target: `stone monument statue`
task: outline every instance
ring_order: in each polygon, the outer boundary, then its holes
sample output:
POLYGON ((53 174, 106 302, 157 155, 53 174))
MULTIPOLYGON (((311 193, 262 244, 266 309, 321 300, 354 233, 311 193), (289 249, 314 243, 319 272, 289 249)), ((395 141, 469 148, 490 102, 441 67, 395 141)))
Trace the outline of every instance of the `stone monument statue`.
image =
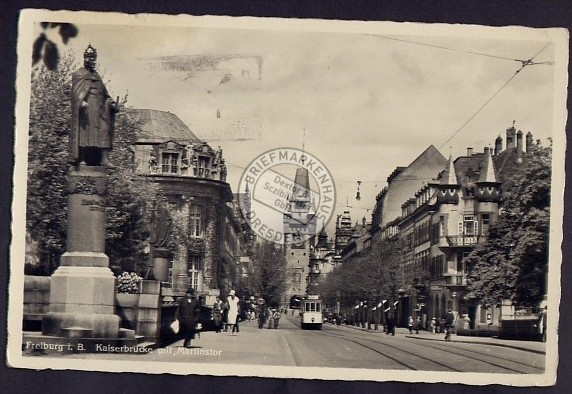
POLYGON ((112 147, 114 114, 117 110, 116 103, 110 98, 100 77, 95 71, 96 51, 90 44, 84 53, 84 67, 72 74, 72 128, 70 136, 69 155, 70 162, 74 164, 69 173, 68 187, 66 252, 61 256, 60 265, 51 278, 49 312, 43 316, 42 334, 54 337, 115 340, 119 336, 120 318, 115 313, 115 277, 109 267, 109 259, 105 252, 106 226, 107 185, 109 152, 112 147))
POLYGON ((154 218, 149 241, 152 249, 153 266, 153 275, 155 279, 164 282, 168 281, 169 260, 172 254, 168 246, 171 238, 173 223, 168 210, 163 206, 159 206, 154 218))
POLYGON ((69 138, 69 162, 76 165, 82 162, 89 166, 109 165, 109 152, 112 148, 115 114, 117 110, 117 102, 111 99, 101 78, 95 69, 97 57, 97 50, 89 44, 84 53, 84 66, 79 69, 72 74, 72 88, 71 93, 72 111, 71 132, 69 138))

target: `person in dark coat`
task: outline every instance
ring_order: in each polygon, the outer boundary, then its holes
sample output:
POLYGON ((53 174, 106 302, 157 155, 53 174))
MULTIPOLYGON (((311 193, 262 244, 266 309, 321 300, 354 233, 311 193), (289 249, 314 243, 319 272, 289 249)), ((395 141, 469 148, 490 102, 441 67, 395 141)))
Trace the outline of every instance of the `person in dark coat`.
POLYGON ((189 288, 186 293, 186 297, 181 298, 176 313, 176 317, 179 321, 179 325, 180 329, 179 332, 184 338, 184 342, 183 346, 190 348, 191 346, 191 340, 194 339, 200 311, 200 305, 199 301, 196 297, 195 291, 193 288, 189 288))
POLYGON ((395 325, 394 316, 391 314, 389 314, 387 320, 387 330, 386 334, 389 335, 395 336, 395 325))
POLYGON ((215 325, 215 329, 216 333, 220 333, 223 325, 223 309, 224 303, 222 302, 218 296, 217 296, 214 304, 213 305, 213 318, 215 325))
POLYGON ((448 341, 450 340, 453 329, 455 325, 455 321, 456 319, 455 315, 452 310, 453 309, 449 309, 446 315, 445 320, 445 334, 446 332, 445 340, 448 341))

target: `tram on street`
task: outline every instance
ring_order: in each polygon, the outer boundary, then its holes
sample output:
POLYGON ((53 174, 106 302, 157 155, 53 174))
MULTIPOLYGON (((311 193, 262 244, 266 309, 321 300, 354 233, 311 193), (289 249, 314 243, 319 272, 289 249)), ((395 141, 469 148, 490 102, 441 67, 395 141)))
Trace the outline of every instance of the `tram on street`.
POLYGON ((322 301, 318 295, 309 295, 301 300, 300 312, 301 320, 301 328, 305 330, 308 329, 315 329, 320 330, 322 327, 323 318, 323 314, 322 301))

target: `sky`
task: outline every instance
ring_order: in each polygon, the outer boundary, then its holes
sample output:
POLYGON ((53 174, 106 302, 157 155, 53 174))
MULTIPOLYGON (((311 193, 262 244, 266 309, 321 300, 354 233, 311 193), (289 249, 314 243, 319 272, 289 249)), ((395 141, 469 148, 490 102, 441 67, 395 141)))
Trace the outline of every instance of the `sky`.
MULTIPOLYGON (((365 217, 369 222, 376 197, 395 167, 407 165, 432 144, 446 157, 464 155, 468 146, 480 153, 512 125, 548 144, 546 139, 563 130, 555 130, 554 106, 556 89, 563 82, 554 80, 557 67, 567 68, 558 57, 554 37, 544 31, 529 29, 482 28, 462 26, 294 21, 270 21, 232 19, 214 20, 167 18, 142 23, 141 18, 131 17, 98 21, 99 25, 85 24, 86 19, 75 21, 80 33, 61 49, 71 50, 79 61, 88 42, 98 50, 98 69, 113 96, 128 96, 128 105, 173 112, 200 138, 223 149, 228 168, 228 181, 235 193, 244 168, 261 153, 279 147, 303 148, 320 159, 333 175, 337 193, 336 214, 340 214, 348 205, 354 222, 365 217), (535 63, 551 62, 527 66, 515 75, 524 60, 533 58, 535 63), (361 201, 356 201, 357 181, 361 181, 361 201), (211 68, 204 62, 214 60, 211 68)), ((333 235, 335 214, 326 228, 333 235)), ((54 32, 47 32, 57 42, 61 42, 54 32)))

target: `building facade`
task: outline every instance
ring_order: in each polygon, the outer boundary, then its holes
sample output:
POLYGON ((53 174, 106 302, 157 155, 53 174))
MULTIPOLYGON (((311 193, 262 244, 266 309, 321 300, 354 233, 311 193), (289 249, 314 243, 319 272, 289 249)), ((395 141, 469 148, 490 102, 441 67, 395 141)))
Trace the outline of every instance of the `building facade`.
MULTIPOLYGON (((401 264, 403 269, 404 283, 398 307, 399 320, 402 325, 410 315, 419 315, 423 324, 427 326, 433 317, 438 322, 450 309, 467 320, 470 328, 486 327, 499 324, 500 308, 493 306, 485 307, 469 297, 467 286, 468 265, 464 261, 474 248, 487 240, 490 226, 498 221, 501 206, 502 180, 510 177, 515 167, 522 163, 526 155, 521 131, 516 131, 514 126, 506 130, 507 148, 502 150, 502 137, 498 137, 495 142, 495 150, 487 147, 480 153, 475 153, 472 148, 467 148, 467 154, 456 159, 449 158, 446 166, 433 181, 429 182, 403 203, 401 217, 389 225, 382 227, 382 235, 400 237, 403 253, 401 264)), ((529 151, 532 143, 532 134, 528 132, 526 147, 529 151)))
POLYGON ((307 169, 301 167, 296 169, 294 185, 294 191, 289 200, 288 205, 283 215, 284 237, 284 252, 286 256, 287 265, 286 269, 287 273, 287 283, 285 299, 285 304, 289 303, 292 297, 304 296, 307 292, 309 265, 310 258, 309 254, 310 250, 310 245, 317 228, 316 224, 317 220, 315 206, 311 199, 309 173, 307 169))
MULTIPOLYGON (((182 295, 190 285, 203 293, 228 293, 229 289, 239 288, 243 270, 240 265, 241 258, 247 253, 246 248, 247 240, 244 235, 247 225, 238 211, 230 186, 226 181, 226 166, 221 148, 215 149, 200 139, 173 113, 148 109, 133 110, 140 128, 134 155, 138 173, 151 177, 159 187, 173 211, 178 213, 175 219, 185 228, 190 238, 190 246, 175 245, 170 248, 150 246, 150 260, 161 257, 169 261, 169 274, 165 284, 171 286, 175 295, 182 295)), ((154 218, 159 221, 166 218, 154 218)))
POLYGON ((310 244, 309 265, 309 269, 307 277, 308 291, 311 294, 320 294, 319 283, 329 273, 333 271, 338 263, 334 256, 336 256, 334 243, 330 241, 324 227, 323 228, 317 237, 313 237, 310 244))
MULTIPOLYGON (((398 325, 406 326, 409 316, 420 317, 423 326, 428 326, 433 318, 439 323, 449 309, 464 317, 470 328, 487 327, 498 324, 501 311, 498 306, 482 306, 476 299, 471 299, 467 287, 467 276, 470 268, 465 262, 466 258, 476 246, 487 241, 490 226, 497 222, 501 213, 502 185, 525 159, 533 144, 532 134, 517 131, 513 124, 506 132, 506 146, 503 150, 503 139, 500 135, 495 141, 495 149, 487 147, 477 154, 469 147, 465 156, 445 159, 432 145, 407 167, 398 167, 388 178, 388 185, 378 194, 373 212, 371 226, 368 230, 369 238, 362 236, 362 256, 373 245, 381 245, 384 240, 393 240, 399 245, 400 255, 395 263, 399 271, 399 283, 396 283, 397 293, 385 296, 395 299, 393 314, 398 325), (399 214, 394 213, 399 205, 399 214)), ((354 241, 345 246, 343 264, 350 264, 357 251, 358 244, 354 241)), ((344 242, 349 232, 341 234, 344 242)))

